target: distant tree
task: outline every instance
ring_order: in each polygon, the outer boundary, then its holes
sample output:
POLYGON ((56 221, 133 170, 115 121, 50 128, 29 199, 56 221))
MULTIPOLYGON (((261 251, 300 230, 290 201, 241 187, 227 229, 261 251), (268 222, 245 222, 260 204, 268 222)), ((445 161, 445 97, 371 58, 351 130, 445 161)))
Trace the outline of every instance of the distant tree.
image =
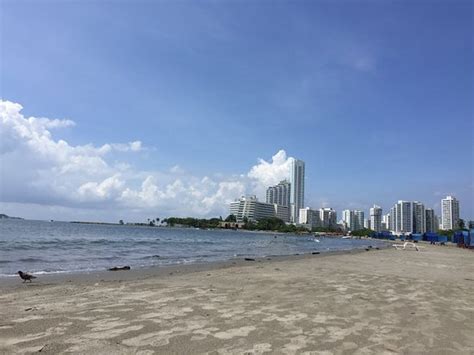
POLYGON ((120 226, 121 225, 125 224, 124 223, 124 222, 121 218, 119 221, 120 226))
POLYGON ((465 227, 465 221, 463 219, 459 219, 458 224, 458 228, 460 229, 464 229, 465 227))
POLYGON ((236 216, 232 214, 230 214, 225 220, 225 222, 237 222, 236 216))
POLYGON ((454 231, 452 230, 439 230, 438 233, 440 235, 449 236, 447 237, 452 237, 454 233, 454 231))
POLYGON ((159 223, 160 220, 161 219, 157 217, 156 219, 156 223, 159 223))
POLYGON ((354 236, 372 236, 376 233, 373 230, 364 228, 365 229, 356 230, 358 231, 353 231, 352 234, 354 236))
POLYGON ((470 229, 474 229, 474 221, 470 220, 468 224, 468 228, 470 229))

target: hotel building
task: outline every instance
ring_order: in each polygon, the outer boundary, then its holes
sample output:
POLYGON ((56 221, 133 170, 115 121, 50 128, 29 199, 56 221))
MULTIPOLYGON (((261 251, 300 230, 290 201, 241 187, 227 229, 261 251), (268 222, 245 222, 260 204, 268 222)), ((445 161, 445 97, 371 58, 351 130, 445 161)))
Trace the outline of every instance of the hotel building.
POLYGON ((243 222, 245 217, 251 221, 256 221, 263 218, 275 217, 276 213, 274 204, 259 202, 256 196, 247 196, 239 198, 235 201, 230 203, 230 213, 236 217, 237 222, 243 222))
POLYGON ((444 230, 452 230, 458 228, 459 220, 459 202, 456 198, 451 196, 447 196, 446 198, 441 200, 441 228, 444 230))

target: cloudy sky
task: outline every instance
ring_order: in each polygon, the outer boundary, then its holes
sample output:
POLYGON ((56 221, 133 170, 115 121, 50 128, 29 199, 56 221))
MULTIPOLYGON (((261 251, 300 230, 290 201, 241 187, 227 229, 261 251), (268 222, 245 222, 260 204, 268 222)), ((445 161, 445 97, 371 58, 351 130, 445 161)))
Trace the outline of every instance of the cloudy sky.
POLYGON ((469 1, 243 1, 27 1, 1 1, 0 38, 0 213, 40 219, 133 220, 170 216, 226 216, 228 202, 243 194, 254 193, 263 197, 264 187, 285 177, 291 156, 306 161, 306 204, 313 207, 356 208, 366 210, 375 202, 386 209, 399 199, 418 200, 439 210, 439 200, 449 193, 461 200, 461 216, 474 220, 473 2, 469 1))

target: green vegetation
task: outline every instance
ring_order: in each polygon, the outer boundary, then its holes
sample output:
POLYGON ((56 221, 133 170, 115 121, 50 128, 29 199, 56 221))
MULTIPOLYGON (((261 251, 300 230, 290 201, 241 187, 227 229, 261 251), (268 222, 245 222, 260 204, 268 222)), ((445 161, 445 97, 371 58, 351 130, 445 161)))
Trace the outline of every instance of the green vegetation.
POLYGON ((225 220, 225 222, 237 222, 236 216, 232 214, 230 214, 225 220))
POLYGON ((276 217, 265 218, 261 219, 256 222, 250 221, 248 219, 244 219, 244 225, 243 229, 250 230, 275 231, 278 232, 289 233, 293 233, 308 232, 307 228, 301 227, 297 227, 293 224, 288 225, 282 220, 276 217))
MULTIPOLYGON (((271 231, 289 233, 294 233, 309 232, 303 227, 297 227, 294 225, 288 225, 282 220, 275 217, 265 218, 261 219, 256 222, 244 218, 243 222, 244 224, 242 229, 247 230, 251 230, 271 231)), ((170 217, 161 221, 171 227, 178 226, 208 229, 209 228, 218 228, 220 222, 223 222, 222 218, 200 219, 188 217, 186 218, 170 217)), ((236 217, 233 215, 229 215, 224 221, 229 223, 236 222, 236 217)))
POLYGON ((437 233, 440 235, 451 237, 453 236, 454 232, 453 230, 439 230, 437 233))
POLYGON ((352 232, 351 234, 354 236, 372 236, 376 233, 373 230, 364 228, 364 229, 357 230, 352 232))
POLYGON ((172 217, 168 217, 170 218, 163 219, 161 223, 166 223, 167 225, 172 227, 177 225, 185 227, 204 228, 204 229, 211 228, 217 228, 222 220, 219 218, 204 219, 200 219, 189 217, 184 218, 172 217))
POLYGON ((340 228, 328 227, 314 227, 313 229, 312 227, 312 232, 321 233, 339 233, 344 234, 344 233, 340 228))

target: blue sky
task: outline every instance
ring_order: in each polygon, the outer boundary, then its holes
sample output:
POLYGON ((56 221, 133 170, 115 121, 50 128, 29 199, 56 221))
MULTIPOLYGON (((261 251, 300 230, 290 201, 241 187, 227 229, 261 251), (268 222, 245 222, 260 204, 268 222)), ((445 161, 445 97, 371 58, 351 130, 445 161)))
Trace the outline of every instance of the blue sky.
POLYGON ((33 155, 46 153, 31 143, 14 128, 15 140, 2 153, 1 207, 4 211, 39 218, 97 217, 108 221, 130 212, 137 217, 155 212, 161 215, 224 214, 226 204, 233 193, 261 192, 267 176, 248 177, 248 172, 282 150, 289 156, 306 161, 307 205, 367 209, 375 202, 386 209, 399 199, 424 201, 427 206, 439 209, 439 199, 449 193, 461 200, 461 216, 474 219, 473 3, 469 1, 178 1, 5 1, 1 2, 1 98, 22 105, 18 125, 29 116, 72 120, 75 124, 44 125, 53 142, 66 141, 72 156, 57 158, 62 148, 55 144, 39 164, 25 164, 33 155), (78 152, 90 144, 97 150, 86 154, 90 161, 71 169, 71 162, 84 161, 78 152), (180 196, 196 207, 177 206, 168 208, 180 196), (125 149, 126 143, 140 141, 140 149, 125 149), (97 149, 108 144, 120 144, 106 153, 97 149), (199 181, 207 177, 212 181, 204 188, 199 181), (150 177, 148 188, 143 183, 150 177))

